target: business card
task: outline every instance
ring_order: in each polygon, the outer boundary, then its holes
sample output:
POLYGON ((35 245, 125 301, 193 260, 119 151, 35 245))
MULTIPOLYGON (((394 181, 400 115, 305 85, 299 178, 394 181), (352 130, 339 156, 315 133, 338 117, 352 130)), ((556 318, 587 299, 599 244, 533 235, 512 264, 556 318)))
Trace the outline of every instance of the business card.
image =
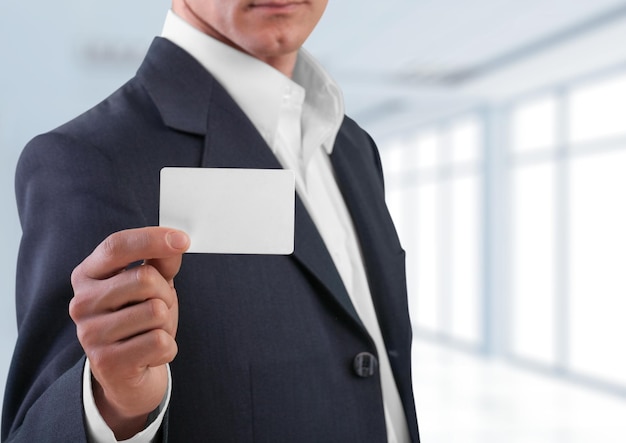
POLYGON ((160 199, 160 225, 183 230, 190 236, 191 243, 188 253, 261 254, 289 255, 294 251, 295 189, 295 178, 292 171, 280 169, 185 168, 167 167, 161 170, 160 199))

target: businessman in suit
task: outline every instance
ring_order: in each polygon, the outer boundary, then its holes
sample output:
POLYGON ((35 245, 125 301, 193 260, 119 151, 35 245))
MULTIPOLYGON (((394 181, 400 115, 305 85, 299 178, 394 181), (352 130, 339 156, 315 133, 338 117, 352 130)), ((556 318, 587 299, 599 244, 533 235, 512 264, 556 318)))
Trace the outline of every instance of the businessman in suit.
POLYGON ((323 13, 327 0, 174 0, 161 37, 156 38, 135 77, 109 98, 75 120, 30 142, 21 156, 16 175, 16 191, 23 234, 18 262, 17 307, 19 333, 4 400, 2 441, 108 442, 129 439, 133 442, 167 441, 272 442, 419 442, 412 389, 410 363, 411 333, 407 307, 403 252, 384 202, 381 166, 376 147, 368 135, 343 113, 342 97, 333 81, 301 46, 323 13), (225 168, 290 168, 296 172, 295 250, 292 256, 190 254, 183 256, 190 243, 186 233, 158 225, 159 170, 167 166, 225 168))

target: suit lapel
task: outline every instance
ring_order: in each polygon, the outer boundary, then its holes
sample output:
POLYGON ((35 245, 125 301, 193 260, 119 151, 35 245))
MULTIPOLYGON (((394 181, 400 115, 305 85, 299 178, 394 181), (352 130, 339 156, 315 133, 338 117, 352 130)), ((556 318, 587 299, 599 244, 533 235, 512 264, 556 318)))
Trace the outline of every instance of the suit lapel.
POLYGON ((402 305, 406 303, 406 291, 404 269, 404 254, 399 242, 385 203, 381 173, 375 166, 378 160, 375 156, 368 158, 367 153, 376 154, 371 150, 372 142, 361 130, 349 130, 353 123, 349 126, 344 123, 343 130, 339 133, 331 159, 338 183, 352 218, 361 248, 371 294, 381 329, 388 351, 392 355, 405 340, 405 331, 398 326, 409 323, 402 305))
POLYGON ((320 235, 307 211, 299 198, 297 198, 296 207, 296 229, 294 257, 311 273, 315 275, 344 310, 361 329, 366 330, 354 307, 340 276, 320 235))
MULTIPOLYGON (((278 169, 281 165, 254 126, 219 83, 199 64, 185 52, 167 40, 156 38, 143 65, 138 73, 158 108, 166 125, 177 130, 204 136, 204 150, 199 167, 278 169), (167 67, 161 66, 160 60, 170 60, 167 67), (177 66, 176 72, 171 66, 177 66)), ((362 324, 320 235, 300 199, 296 196, 295 221, 295 250, 292 258, 320 283, 333 300, 363 329, 362 324)))
POLYGON ((386 207, 379 159, 370 138, 352 122, 348 121, 339 133, 331 159, 336 175, 338 183, 352 217, 360 243, 372 298, 392 369, 410 426, 412 441, 419 441, 417 427, 411 424, 417 424, 411 380, 410 360, 412 335, 408 313, 404 252, 399 242, 393 223, 386 207))

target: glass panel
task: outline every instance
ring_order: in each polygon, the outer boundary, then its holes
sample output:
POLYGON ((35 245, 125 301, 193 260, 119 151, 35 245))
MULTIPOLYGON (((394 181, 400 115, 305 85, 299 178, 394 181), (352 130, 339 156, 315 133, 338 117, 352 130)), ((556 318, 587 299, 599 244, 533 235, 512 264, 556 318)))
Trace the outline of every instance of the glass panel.
POLYGON ((417 323, 417 301, 416 296, 417 290, 417 266, 416 259, 418 252, 418 245, 416 241, 416 231, 413 224, 415 217, 416 203, 417 199, 416 188, 404 188, 388 192, 387 197, 387 203, 398 232, 402 245, 406 252, 406 269, 408 298, 410 314, 413 321, 417 323))
POLYGON ((381 160, 383 164, 383 170, 386 178, 399 173, 405 172, 413 167, 414 168, 415 161, 413 157, 414 147, 412 148, 408 143, 401 141, 395 141, 380 149, 381 160))
POLYGON ((417 254, 417 245, 415 241, 416 234, 412 224, 414 217, 416 194, 414 188, 403 188, 387 192, 387 204, 403 247, 406 251, 407 289, 410 308, 412 318, 415 318, 413 312, 415 307, 416 279, 416 271, 417 267, 415 258, 417 254))
POLYGON ((435 331, 440 331, 440 303, 441 294, 439 281, 440 271, 440 225, 438 205, 438 196, 440 192, 440 184, 429 184, 417 188, 416 223, 416 243, 417 248, 416 267, 415 319, 418 326, 435 331))
POLYGON ((481 181, 476 176, 452 180, 451 244, 452 252, 451 275, 452 279, 451 286, 452 295, 451 302, 451 334, 455 337, 474 344, 478 344, 480 339, 481 323, 481 258, 481 205, 481 181))
POLYGON ((548 364, 555 362, 554 287, 555 260, 554 241, 554 219, 555 209, 554 186, 554 166, 545 164, 514 170, 512 180, 513 212, 512 223, 512 249, 511 312, 512 318, 511 343, 513 354, 548 364))
POLYGON ((452 126, 450 133, 452 152, 452 162, 458 163, 463 162, 470 162, 479 160, 481 156, 481 151, 482 133, 480 124, 476 118, 467 118, 452 126))
POLYGON ((599 83, 579 88, 573 91, 570 97, 570 118, 569 122, 570 134, 570 140, 575 143, 588 141, 600 138, 626 134, 626 76, 622 75, 599 83))
POLYGON ((438 132, 435 131, 421 132, 416 138, 416 163, 419 168, 432 168, 441 164, 443 159, 442 158, 441 151, 442 147, 441 138, 438 132))
POLYGON ((556 143, 556 99, 552 96, 548 96, 524 103, 516 107, 513 112, 511 122, 511 142, 513 151, 518 152, 525 152, 554 147, 556 143))
POLYGON ((402 244, 405 244, 406 237, 408 229, 407 219, 408 213, 407 212, 408 207, 406 199, 406 190, 402 188, 401 189, 387 190, 386 195, 386 201, 389 211, 394 223, 402 244))
POLYGON ((571 167, 571 250, 570 280, 571 300, 571 363, 572 369, 626 385, 626 353, 623 348, 626 335, 626 281, 624 277, 626 266, 626 206, 623 202, 626 185, 626 152, 621 151, 573 160, 571 167))
POLYGON ((402 151, 397 143, 384 148, 380 149, 381 160, 383 168, 386 178, 400 171, 402 162, 402 151))

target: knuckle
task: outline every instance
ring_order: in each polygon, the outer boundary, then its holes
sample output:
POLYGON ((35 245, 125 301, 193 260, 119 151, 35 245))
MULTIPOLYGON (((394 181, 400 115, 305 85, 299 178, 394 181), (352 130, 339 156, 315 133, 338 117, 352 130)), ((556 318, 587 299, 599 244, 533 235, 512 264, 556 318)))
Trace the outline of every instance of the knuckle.
POLYGON ((109 372, 110 368, 110 363, 109 353, 101 349, 94 348, 85 352, 90 361, 92 368, 96 369, 101 373, 105 373, 109 372))
POLYGON ((159 323, 163 324, 167 322, 169 315, 169 310, 166 304, 162 300, 158 299, 150 299, 149 302, 150 313, 151 317, 159 323))
POLYGON ((98 341, 100 335, 97 328, 91 327, 92 325, 88 324, 78 323, 76 329, 77 337, 82 346, 86 351, 90 349, 94 349, 98 341))
POLYGON ((154 348, 162 351, 170 347, 172 342, 172 337, 168 333, 161 329, 156 329, 151 332, 151 338, 152 344, 154 348))
POLYGON ((81 294, 75 293, 74 297, 69 301, 68 306, 68 312, 72 320, 76 323, 78 323, 82 321, 90 315, 90 308, 91 304, 89 298, 81 294))
POLYGON ((173 339, 168 349, 164 351, 163 360, 167 362, 171 362, 176 356, 178 352, 178 348, 177 344, 173 339))
POLYGON ((173 338, 166 333, 163 333, 163 345, 157 349, 157 353, 155 355, 155 363, 164 364, 172 361, 176 356, 178 352, 178 347, 176 341, 172 339, 173 338))
POLYGON ((82 347, 86 350, 87 350, 88 346, 86 345, 88 345, 87 341, 88 335, 85 331, 85 329, 81 324, 77 324, 76 330, 76 334, 79 341, 82 347))
POLYGON ((101 247, 102 253, 105 258, 112 258, 119 254, 120 250, 122 246, 121 237, 119 233, 114 233, 109 236, 102 242, 101 247))
POLYGON ((81 300, 76 296, 74 296, 70 301, 69 303, 68 310, 70 316, 75 323, 82 317, 82 311, 83 313, 82 304, 83 304, 81 300))
POLYGON ((77 265, 73 270, 70 277, 70 281, 72 285, 72 286, 75 290, 78 285, 81 278, 82 273, 82 269, 81 265, 77 265))
POLYGON ((142 265, 137 267, 136 266, 135 275, 136 281, 139 286, 152 286, 156 285, 159 278, 159 275, 155 268, 149 265, 142 265))

